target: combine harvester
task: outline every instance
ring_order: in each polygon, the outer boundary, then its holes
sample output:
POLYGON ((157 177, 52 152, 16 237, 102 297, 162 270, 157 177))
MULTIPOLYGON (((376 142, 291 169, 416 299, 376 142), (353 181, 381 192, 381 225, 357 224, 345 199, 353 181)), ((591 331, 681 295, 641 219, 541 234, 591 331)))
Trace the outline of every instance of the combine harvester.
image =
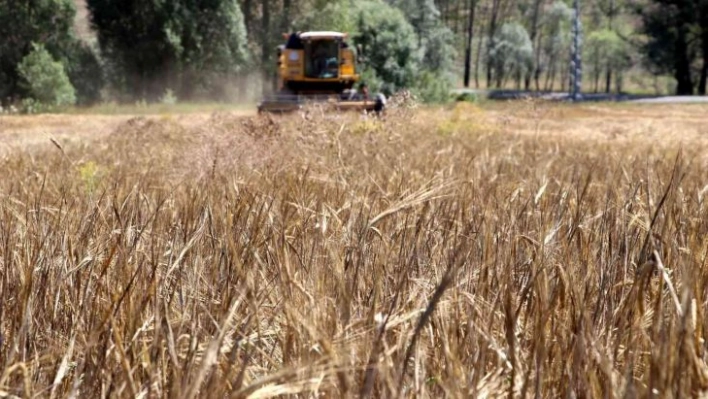
POLYGON ((340 110, 372 111, 381 112, 387 100, 380 94, 371 99, 366 91, 357 93, 355 86, 360 79, 356 69, 357 60, 354 52, 346 41, 347 34, 339 32, 321 32, 313 31, 284 34, 285 44, 277 47, 278 79, 277 94, 264 97, 258 106, 258 112, 281 113, 299 110, 307 103, 324 103, 340 110))

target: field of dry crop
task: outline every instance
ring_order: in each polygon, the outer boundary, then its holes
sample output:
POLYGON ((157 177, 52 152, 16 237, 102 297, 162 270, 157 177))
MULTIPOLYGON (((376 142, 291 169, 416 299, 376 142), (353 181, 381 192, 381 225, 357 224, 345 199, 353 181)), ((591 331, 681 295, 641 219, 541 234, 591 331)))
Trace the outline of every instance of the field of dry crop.
POLYGON ((222 398, 317 397, 431 398, 436 397, 706 397, 708 393, 708 319, 705 312, 708 299, 708 141, 707 106, 550 105, 524 102, 452 109, 395 110, 384 120, 366 120, 355 115, 322 117, 317 111, 286 117, 258 117, 221 113, 193 115, 0 117, 0 397, 222 398))

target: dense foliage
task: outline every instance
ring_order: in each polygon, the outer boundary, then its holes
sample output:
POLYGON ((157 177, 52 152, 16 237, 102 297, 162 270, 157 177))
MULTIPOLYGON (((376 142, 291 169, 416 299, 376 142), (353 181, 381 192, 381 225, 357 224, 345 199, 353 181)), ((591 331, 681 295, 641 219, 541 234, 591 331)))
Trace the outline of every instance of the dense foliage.
POLYGON ((75 14, 75 8, 72 0, 33 0, 20 2, 15 0, 0 0, 0 46, 0 99, 4 102, 21 97, 26 97, 30 94, 22 84, 18 66, 21 61, 33 50, 33 43, 41 43, 56 58, 64 58, 67 63, 71 63, 70 50, 75 40, 71 31, 75 14))
POLYGON ((246 46, 246 33, 241 10, 235 2, 226 0, 203 2, 195 0, 162 1, 154 0, 134 2, 127 6, 123 0, 87 0, 88 6, 101 48, 114 74, 116 86, 123 88, 122 93, 137 98, 158 99, 170 88, 186 98, 193 98, 205 92, 213 94, 232 73, 238 72, 247 59, 246 46))
POLYGON ((70 81, 62 64, 54 60, 47 50, 42 45, 34 45, 32 50, 19 64, 17 69, 21 80, 21 82, 29 96, 29 99, 48 106, 60 106, 73 105, 76 101, 76 95, 75 90, 70 81))
POLYGON ((663 72, 669 72, 675 77, 677 84, 677 94, 693 94, 696 89, 704 95, 706 91, 706 77, 708 73, 708 0, 653 0, 648 7, 639 7, 638 12, 641 16, 643 23, 643 29, 649 38, 643 47, 650 65, 663 72), (702 66, 696 67, 700 56, 702 60, 702 66))

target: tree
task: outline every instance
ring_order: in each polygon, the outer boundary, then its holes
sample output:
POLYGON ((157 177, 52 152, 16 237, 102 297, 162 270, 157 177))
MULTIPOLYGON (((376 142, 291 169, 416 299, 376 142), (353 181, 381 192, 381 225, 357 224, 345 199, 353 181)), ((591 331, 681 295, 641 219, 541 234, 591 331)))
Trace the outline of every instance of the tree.
POLYGON ((401 11, 378 1, 364 1, 359 4, 355 20, 355 31, 352 38, 357 47, 361 48, 361 55, 366 67, 371 69, 374 75, 383 81, 388 86, 388 90, 395 91, 401 88, 408 88, 414 84, 416 72, 419 68, 422 60, 422 55, 417 44, 416 35, 413 28, 408 22, 401 11))
POLYGON ((418 51, 422 53, 423 61, 416 81, 415 90, 419 96, 425 100, 438 101, 447 96, 454 79, 452 71, 456 54, 454 43, 454 33, 443 24, 440 12, 434 0, 387 0, 390 4, 401 10, 416 33, 418 51))
POLYGON ((30 97, 43 105, 50 107, 72 105, 76 102, 76 95, 74 87, 71 84, 62 63, 55 61, 46 49, 41 45, 33 44, 33 50, 26 56, 22 60, 17 67, 18 73, 22 80, 21 84, 25 86, 26 90, 30 97))
POLYGON ((443 28, 440 19, 441 15, 433 0, 388 0, 388 3, 402 11, 415 30, 418 41, 418 46, 422 48, 423 43, 430 34, 435 31, 443 28))
POLYGON ((122 0, 88 0, 87 4, 91 15, 92 25, 97 33, 101 50, 109 65, 114 85, 120 88, 128 98, 155 100, 161 97, 168 88, 174 89, 182 97, 187 98, 212 93, 218 97, 223 94, 223 80, 237 73, 247 58, 245 24, 239 5, 231 0, 212 0, 207 2, 198 0, 147 0, 126 3, 122 0))
POLYGON ((64 55, 75 40, 72 34, 72 28, 76 10, 72 0, 32 0, 28 1, 6 0, 0 0, 0 55, 0 99, 4 101, 9 97, 23 97, 28 94, 20 83, 20 77, 17 67, 23 58, 29 54, 33 49, 32 43, 43 43, 47 51, 54 57, 59 58, 64 55))
POLYGON ((271 9, 269 0, 261 0, 262 7, 261 30, 262 37, 261 38, 261 58, 263 73, 263 88, 264 92, 268 92, 268 84, 270 73, 273 67, 269 61, 272 59, 270 49, 270 41, 269 39, 271 30, 270 29, 270 15, 271 9))
POLYGON ((441 19, 441 14, 433 0, 396 0, 392 3, 402 10, 407 19, 414 29, 417 36, 419 50, 423 53, 424 61, 424 67, 433 72, 441 72, 449 70, 452 66, 453 60, 455 56, 454 41, 454 35, 452 31, 444 25, 441 19))
POLYGON ((181 49, 177 64, 181 69, 180 82, 177 86, 179 96, 190 99, 199 98, 213 98, 220 99, 228 96, 223 83, 243 70, 243 66, 250 60, 246 47, 247 37, 243 15, 237 3, 232 1, 221 1, 211 2, 211 6, 200 0, 182 0, 182 11, 177 19, 181 27, 176 30, 177 40, 181 49))
POLYGON ((620 79, 624 70, 630 66, 629 48, 616 32, 608 29, 593 31, 587 38, 586 45, 587 58, 591 67, 595 92, 599 90, 599 81, 601 72, 614 71, 617 78, 620 79))
POLYGON ((532 74, 535 79, 537 89, 539 88, 539 84, 538 80, 540 72, 539 64, 540 60, 540 46, 536 45, 538 35, 541 16, 541 9, 543 0, 533 0, 533 4, 531 8, 531 17, 528 19, 531 21, 529 38, 533 46, 537 46, 534 58, 534 67, 528 71, 527 71, 525 79, 525 89, 529 91, 531 82, 532 74))
POLYGON ((487 55, 487 63, 486 67, 487 73, 487 86, 491 88, 492 81, 493 61, 492 50, 496 45, 495 40, 497 33, 497 29, 502 1, 504 0, 490 0, 492 1, 490 18, 488 24, 488 32, 487 55))
POLYGON ((76 90, 76 99, 78 105, 89 105, 94 104, 101 100, 102 96, 102 90, 105 85, 105 79, 103 65, 100 60, 100 55, 98 50, 93 46, 76 39, 71 45, 67 47, 64 55, 57 58, 64 64, 68 76, 72 84, 76 90))
POLYGON ((312 7, 309 13, 305 14, 301 20, 296 23, 295 30, 307 31, 328 30, 334 30, 343 32, 353 34, 356 28, 356 16, 359 12, 362 3, 356 3, 352 4, 347 0, 334 0, 325 4, 322 8, 312 7))
POLYGON ((498 88, 502 86, 507 77, 511 76, 515 79, 517 88, 520 88, 522 77, 532 68, 533 62, 533 46, 527 31, 523 26, 517 23, 506 23, 502 27, 495 38, 490 54, 496 78, 496 84, 498 88))
POLYGON ((466 38, 465 53, 464 83, 464 87, 468 88, 470 83, 470 79, 472 56, 472 47, 474 27, 475 14, 475 10, 477 5, 477 0, 468 0, 468 17, 466 38))
POLYGON ((547 10, 543 18, 543 34, 545 38, 542 45, 545 56, 545 61, 542 61, 541 69, 546 69, 546 79, 545 86, 546 90, 552 90, 555 84, 555 79, 559 69, 558 64, 565 65, 568 58, 570 43, 570 22, 573 15, 573 12, 567 4, 560 0, 556 0, 547 10))
POLYGON ((643 31, 649 38, 644 47, 648 62, 660 71, 672 73, 677 82, 676 95, 690 95, 694 93, 694 87, 691 66, 696 55, 691 51, 690 44, 697 41, 694 36, 698 30, 694 28, 699 14, 695 0, 652 0, 649 4, 643 7, 638 7, 637 11, 641 17, 643 24, 643 31))
MULTIPOLYGON (((621 10, 621 6, 618 0, 598 0, 598 6, 607 19, 607 31, 614 31, 614 22, 621 10)), ((607 60, 605 79, 606 79, 605 85, 606 85, 605 91, 608 93, 611 91, 611 87, 613 70, 611 60, 607 60)))
POLYGON ((708 77, 708 0, 700 0, 699 7, 699 19, 701 30, 701 51, 703 59, 698 90, 700 95, 707 95, 708 77))

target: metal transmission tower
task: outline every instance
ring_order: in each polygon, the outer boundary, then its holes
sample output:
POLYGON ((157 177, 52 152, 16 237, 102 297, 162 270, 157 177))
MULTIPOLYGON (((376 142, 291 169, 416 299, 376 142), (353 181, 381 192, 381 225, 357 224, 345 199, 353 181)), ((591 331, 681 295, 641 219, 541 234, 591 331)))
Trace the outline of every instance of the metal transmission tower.
POLYGON ((581 99, 582 85, 582 64, 581 60, 582 38, 582 25, 580 15, 580 8, 581 10, 580 0, 574 0, 573 38, 571 68, 571 97, 573 101, 577 101, 581 99))

